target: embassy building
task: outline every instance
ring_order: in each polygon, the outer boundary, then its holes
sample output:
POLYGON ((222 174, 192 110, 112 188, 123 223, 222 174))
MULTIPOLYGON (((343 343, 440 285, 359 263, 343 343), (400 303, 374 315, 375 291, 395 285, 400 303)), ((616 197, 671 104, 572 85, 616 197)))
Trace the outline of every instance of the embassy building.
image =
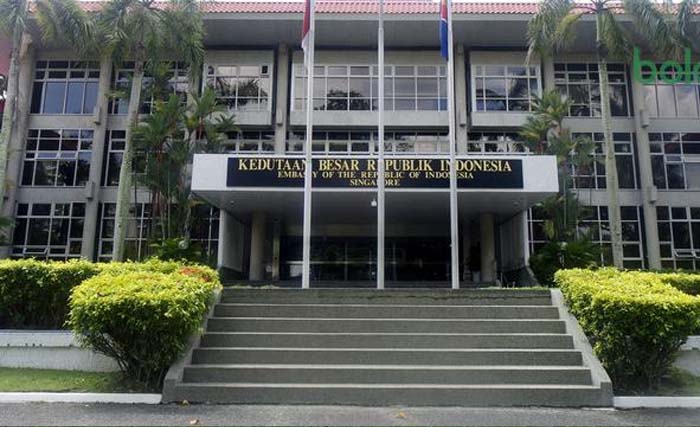
MULTIPOLYGON (((579 199, 592 209, 580 228, 606 249, 610 245, 598 76, 595 58, 593 18, 584 17, 580 35, 568 52, 526 63, 526 28, 538 5, 534 3, 453 3, 455 89, 454 94, 460 277, 463 285, 524 280, 529 256, 546 242, 542 214, 534 205, 558 191, 555 157, 529 154, 518 139, 518 130, 530 113, 534 97, 555 88, 574 100, 566 125, 575 133, 589 136, 596 144, 594 166, 569 171, 579 199)), ((226 153, 194 156, 192 190, 208 204, 196 207, 193 235, 230 278, 298 284, 302 270, 306 78, 300 42, 303 2, 204 2, 206 57, 199 89, 211 85, 240 128, 225 141, 226 153)), ((60 259, 80 257, 106 261, 111 257, 119 168, 125 141, 126 103, 101 96, 129 84, 131 65, 80 61, 72 51, 45 48, 36 42, 26 47, 21 63, 19 106, 7 169, 10 182, 4 215, 16 219, 8 256, 60 259)), ((377 243, 377 146, 378 134, 377 3, 370 1, 318 1, 316 9, 312 152, 311 287, 331 284, 376 287, 377 243)), ((440 54, 437 2, 388 0, 385 7, 384 137, 385 159, 385 275, 387 286, 450 286, 450 149, 446 63, 440 54)), ((632 79, 631 64, 610 63, 609 76, 611 109, 619 183, 625 267, 696 268, 700 262, 700 89, 698 84, 643 84, 632 79)), ((133 258, 148 254, 149 194, 138 190, 133 196, 127 250, 133 258)), ((170 86, 174 92, 186 93, 189 83, 184 70, 174 61, 170 86)), ((151 105, 146 98, 141 112, 147 114, 151 105)), ((85 8, 99 7, 98 3, 85 2, 85 8)))

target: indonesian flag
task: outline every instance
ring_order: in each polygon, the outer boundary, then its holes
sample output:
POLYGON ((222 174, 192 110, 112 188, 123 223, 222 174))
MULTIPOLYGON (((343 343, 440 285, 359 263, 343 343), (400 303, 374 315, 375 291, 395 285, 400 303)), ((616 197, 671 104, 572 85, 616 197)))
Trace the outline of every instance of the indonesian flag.
POLYGON ((312 0, 305 0, 305 5, 303 18, 302 31, 302 38, 301 47, 304 52, 305 56, 309 54, 308 50, 310 42, 310 30, 311 22, 312 4, 312 0))
POLYGON ((439 24, 440 31, 441 53, 443 58, 448 59, 449 55, 448 38, 448 18, 449 20, 448 11, 448 0, 440 0, 440 26, 439 24))

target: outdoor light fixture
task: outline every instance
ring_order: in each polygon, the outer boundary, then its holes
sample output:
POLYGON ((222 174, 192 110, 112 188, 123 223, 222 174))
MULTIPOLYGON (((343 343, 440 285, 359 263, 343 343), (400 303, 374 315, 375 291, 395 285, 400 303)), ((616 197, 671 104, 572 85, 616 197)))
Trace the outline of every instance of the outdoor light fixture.
POLYGON ((376 198, 373 198, 370 204, 372 206, 370 207, 376 208, 378 204, 377 205, 377 201, 376 198))

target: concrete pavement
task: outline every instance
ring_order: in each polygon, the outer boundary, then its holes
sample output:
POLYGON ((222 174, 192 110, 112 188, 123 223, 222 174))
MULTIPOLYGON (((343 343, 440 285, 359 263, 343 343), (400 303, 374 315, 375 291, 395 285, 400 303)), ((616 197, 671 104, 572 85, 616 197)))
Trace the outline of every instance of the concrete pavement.
POLYGON ((387 408, 340 406, 287 406, 253 405, 145 405, 24 403, 26 404, 0 404, 0 426, 34 426, 57 425, 88 426, 120 426, 201 425, 318 426, 429 426, 433 425, 514 426, 655 426, 666 425, 683 426, 700 425, 700 409, 646 409, 640 410, 525 408, 473 408, 435 407, 413 408, 393 407, 387 408))

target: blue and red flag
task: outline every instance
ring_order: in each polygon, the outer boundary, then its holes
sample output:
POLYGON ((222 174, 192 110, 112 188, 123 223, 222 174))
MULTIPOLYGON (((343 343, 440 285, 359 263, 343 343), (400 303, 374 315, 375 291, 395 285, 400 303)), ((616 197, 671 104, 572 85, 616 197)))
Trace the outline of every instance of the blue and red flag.
POLYGON ((449 55, 448 38, 448 21, 449 17, 448 10, 448 0, 440 0, 440 34, 441 50, 441 54, 443 58, 448 59, 449 55))

